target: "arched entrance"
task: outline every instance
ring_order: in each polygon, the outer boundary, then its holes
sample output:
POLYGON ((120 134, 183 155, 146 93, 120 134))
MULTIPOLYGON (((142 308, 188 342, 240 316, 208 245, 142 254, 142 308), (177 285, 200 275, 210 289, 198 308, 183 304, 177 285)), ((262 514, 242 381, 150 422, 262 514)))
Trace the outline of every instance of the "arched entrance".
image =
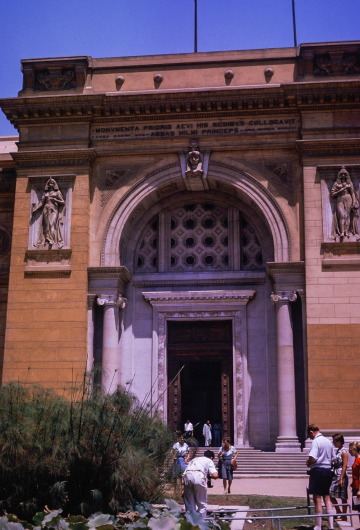
POLYGON ((191 419, 192 423, 197 426, 195 430, 195 435, 200 443, 202 442, 201 429, 207 419, 222 426, 222 434, 233 437, 233 393, 232 324, 231 320, 185 321, 168 321, 168 333, 167 352, 169 395, 168 402, 168 422, 174 430, 182 430, 186 420, 191 419))

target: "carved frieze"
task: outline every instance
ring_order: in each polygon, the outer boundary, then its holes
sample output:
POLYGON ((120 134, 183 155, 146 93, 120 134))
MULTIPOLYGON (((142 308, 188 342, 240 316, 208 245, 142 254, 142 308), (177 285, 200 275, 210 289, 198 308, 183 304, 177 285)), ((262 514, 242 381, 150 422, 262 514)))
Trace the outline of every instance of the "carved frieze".
POLYGON ((32 91, 42 91, 46 92, 53 91, 68 91, 73 90, 78 91, 83 89, 85 85, 87 70, 89 63, 89 57, 75 57, 58 60, 50 59, 30 60, 22 60, 23 82, 23 89, 21 93, 32 91))
POLYGON ((53 70, 53 71, 46 69, 47 70, 42 70, 35 73, 35 78, 34 89, 39 91, 60 90, 68 90, 72 88, 76 87, 75 70, 73 69, 53 70))
POLYGON ((347 76, 354 76, 360 74, 360 48, 357 41, 344 43, 308 44, 300 46, 300 55, 298 69, 298 75, 301 77, 305 76, 324 77, 347 76))
POLYGON ((356 75, 360 73, 360 49, 358 53, 344 52, 342 55, 327 53, 319 55, 315 55, 314 60, 314 68, 313 70, 314 76, 322 76, 345 75, 356 75))

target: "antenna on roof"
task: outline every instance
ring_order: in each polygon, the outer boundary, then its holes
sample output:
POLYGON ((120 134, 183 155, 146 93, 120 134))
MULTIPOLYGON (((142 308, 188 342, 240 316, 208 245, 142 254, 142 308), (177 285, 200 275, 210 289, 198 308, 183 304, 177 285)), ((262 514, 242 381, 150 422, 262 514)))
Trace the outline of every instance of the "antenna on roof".
POLYGON ((297 43, 296 28, 296 21, 295 4, 295 0, 292 0, 292 9, 293 27, 294 45, 294 47, 297 47, 297 43))
POLYGON ((197 53, 197 0, 194 0, 194 53, 197 53))

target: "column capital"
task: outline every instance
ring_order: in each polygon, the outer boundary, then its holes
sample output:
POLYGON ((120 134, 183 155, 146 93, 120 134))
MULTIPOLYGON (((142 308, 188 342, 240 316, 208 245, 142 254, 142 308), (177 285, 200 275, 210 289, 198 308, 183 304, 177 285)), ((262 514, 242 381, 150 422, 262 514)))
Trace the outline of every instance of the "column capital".
POLYGON ((109 294, 99 294, 96 299, 97 305, 102 306, 107 306, 118 307, 122 309, 124 309, 126 305, 127 301, 127 299, 120 294, 115 295, 109 294))
POLYGON ((287 303, 290 302, 294 302, 296 301, 298 296, 297 295, 296 291, 282 291, 280 292, 272 292, 271 295, 271 299, 274 303, 283 302, 287 303))

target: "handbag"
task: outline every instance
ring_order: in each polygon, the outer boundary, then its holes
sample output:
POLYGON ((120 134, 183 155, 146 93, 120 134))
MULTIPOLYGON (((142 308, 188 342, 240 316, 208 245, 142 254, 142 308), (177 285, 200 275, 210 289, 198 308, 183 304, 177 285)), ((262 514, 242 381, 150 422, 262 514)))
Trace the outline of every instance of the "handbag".
POLYGON ((231 462, 231 467, 234 472, 237 468, 237 461, 235 460, 231 462))

